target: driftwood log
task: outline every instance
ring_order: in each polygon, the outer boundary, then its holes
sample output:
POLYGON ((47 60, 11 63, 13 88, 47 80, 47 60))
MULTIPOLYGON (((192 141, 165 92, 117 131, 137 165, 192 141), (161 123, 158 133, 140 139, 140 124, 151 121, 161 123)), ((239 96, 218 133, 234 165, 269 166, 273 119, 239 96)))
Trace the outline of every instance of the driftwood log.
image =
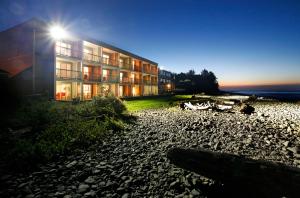
POLYGON ((196 173, 219 182, 223 183, 226 188, 226 185, 236 188, 236 192, 235 196, 240 197, 300 197, 300 169, 282 164, 260 160, 255 160, 244 157, 231 154, 214 152, 205 150, 196 150, 188 149, 174 148, 169 150, 167 156, 172 163, 182 168, 196 173), (243 193, 243 195, 238 195, 238 193, 243 193))

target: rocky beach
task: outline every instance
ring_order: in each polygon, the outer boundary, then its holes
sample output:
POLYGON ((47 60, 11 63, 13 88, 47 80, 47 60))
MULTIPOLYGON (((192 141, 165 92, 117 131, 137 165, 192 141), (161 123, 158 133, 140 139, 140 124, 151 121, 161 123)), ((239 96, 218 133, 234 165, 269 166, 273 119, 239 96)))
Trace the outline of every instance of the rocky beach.
POLYGON ((223 152, 246 156, 253 159, 260 159, 282 163, 300 168, 300 103, 269 102, 257 102, 252 105, 255 109, 255 113, 246 115, 239 112, 239 107, 235 106, 233 110, 221 112, 205 110, 201 111, 181 110, 177 107, 152 110, 146 110, 133 113, 137 118, 136 123, 127 125, 123 132, 112 135, 97 145, 93 146, 87 151, 75 150, 72 154, 57 161, 40 166, 39 170, 28 174, 7 174, 1 176, 1 197, 62 197, 66 198, 75 197, 120 197, 124 198, 139 197, 211 197, 221 191, 221 185, 210 179, 177 167, 171 164, 167 158, 167 151, 172 147, 193 148, 204 148, 212 151, 223 152))

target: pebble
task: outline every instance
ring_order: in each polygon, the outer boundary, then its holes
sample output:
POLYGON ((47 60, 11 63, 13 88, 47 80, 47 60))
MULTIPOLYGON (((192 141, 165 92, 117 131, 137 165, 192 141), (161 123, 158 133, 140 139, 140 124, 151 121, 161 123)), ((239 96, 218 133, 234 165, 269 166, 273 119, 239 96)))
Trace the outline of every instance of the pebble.
POLYGON ((84 182, 88 184, 94 184, 96 182, 94 178, 95 177, 89 176, 84 182))
POLYGON ((85 192, 89 189, 89 185, 85 184, 80 184, 78 188, 78 192, 81 193, 85 192))
POLYGON ((300 120, 300 105, 284 103, 274 104, 254 104, 255 111, 260 112, 249 115, 241 114, 238 109, 232 113, 209 111, 182 111, 176 108, 165 109, 147 110, 134 113, 137 118, 137 124, 129 124, 125 126, 124 132, 111 135, 103 142, 96 145, 85 151, 79 150, 57 161, 42 166, 39 171, 28 176, 24 174, 16 175, 2 176, 0 180, 8 186, 2 192, 9 193, 1 197, 21 197, 33 195, 37 197, 62 197, 66 198, 75 197, 120 197, 124 198, 133 197, 197 197, 201 196, 206 197, 201 188, 204 184, 210 186, 214 181, 176 167, 169 162, 166 156, 167 150, 175 146, 180 147, 205 148, 209 150, 213 150, 247 156, 251 158, 271 160, 289 165, 300 166, 300 150, 299 146, 300 120))
POLYGON ((197 196, 201 194, 196 190, 194 188, 191 192, 191 193, 193 196, 197 196))
POLYGON ((122 198, 128 198, 130 196, 128 195, 130 194, 126 193, 122 195, 122 198))

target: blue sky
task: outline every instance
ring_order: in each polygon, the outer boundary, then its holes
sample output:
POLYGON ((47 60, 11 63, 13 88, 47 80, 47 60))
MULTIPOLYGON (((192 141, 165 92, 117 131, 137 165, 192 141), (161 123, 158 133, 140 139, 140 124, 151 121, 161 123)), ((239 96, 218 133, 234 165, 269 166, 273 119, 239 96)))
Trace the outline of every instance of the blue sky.
POLYGON ((58 21, 67 27, 69 31, 84 34, 96 39, 101 40, 155 61, 164 68, 176 72, 185 72, 192 68, 198 73, 204 68, 213 71, 218 78, 221 85, 281 84, 286 83, 300 83, 300 0, 293 0, 204 0, 151 0, 99 0, 95 1, 83 0, 26 0, 20 1, 0 0, 0 31, 33 17, 38 17, 50 21, 58 21))

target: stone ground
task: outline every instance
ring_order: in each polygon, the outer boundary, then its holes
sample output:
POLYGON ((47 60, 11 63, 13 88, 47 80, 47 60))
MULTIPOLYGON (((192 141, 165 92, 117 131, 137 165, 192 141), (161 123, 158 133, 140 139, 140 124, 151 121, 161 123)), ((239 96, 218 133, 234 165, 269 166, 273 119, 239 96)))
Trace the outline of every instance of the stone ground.
POLYGON ((27 175, 23 174, 15 175, 5 175, 1 177, 1 182, 5 188, 0 194, 6 197, 118 197, 126 198, 131 197, 220 197, 223 193, 217 189, 221 186, 213 181, 196 174, 180 169, 169 163, 166 154, 169 148, 175 147, 198 148, 204 148, 215 151, 244 155, 254 159, 263 159, 300 167, 300 104, 278 103, 258 103, 254 105, 257 113, 250 115, 243 115, 236 109, 230 112, 192 111, 182 111, 177 108, 150 110, 134 113, 137 117, 137 124, 128 125, 122 134, 114 135, 87 151, 76 151, 66 159, 40 167, 40 170, 27 175))

